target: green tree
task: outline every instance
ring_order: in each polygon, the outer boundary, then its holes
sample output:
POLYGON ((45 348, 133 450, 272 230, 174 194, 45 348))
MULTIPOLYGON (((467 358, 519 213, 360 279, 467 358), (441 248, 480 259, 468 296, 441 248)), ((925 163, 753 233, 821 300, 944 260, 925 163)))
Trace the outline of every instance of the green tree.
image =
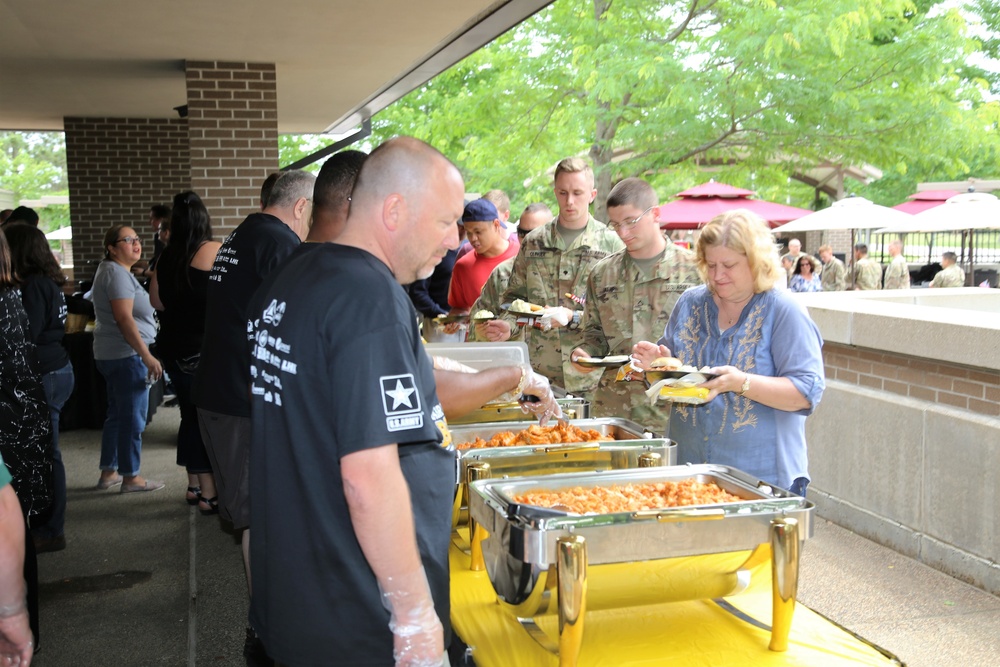
MULTIPOLYGON (((46 195, 68 195, 65 143, 64 135, 59 132, 9 132, 0 132, 0 188, 13 192, 15 200, 36 199, 46 195)), ((70 225, 68 205, 51 205, 37 210, 40 218, 40 227, 47 232, 70 225)))
POLYGON ((44 194, 63 194, 67 193, 65 143, 63 134, 52 132, 0 132, 0 188, 12 191, 17 199, 36 198, 44 194))
MULTIPOLYGON (((284 134, 278 136, 279 158, 279 165, 285 166, 293 163, 335 142, 330 137, 318 134, 284 134)), ((317 174, 324 161, 320 161, 307 166, 303 169, 317 174)))
POLYGON ((959 171, 986 131, 973 110, 983 91, 956 73, 975 44, 966 37, 967 24, 956 9, 928 17, 928 4, 889 0, 800 0, 791 2, 722 0, 561 0, 381 113, 374 124, 377 138, 405 132, 427 139, 461 165, 471 191, 502 186, 517 200, 550 199, 551 170, 557 160, 572 154, 590 157, 598 177, 597 217, 603 217, 603 202, 613 182, 625 176, 644 175, 665 195, 707 179, 702 168, 713 164, 716 179, 752 187, 766 197, 792 192, 810 203, 809 191, 788 189, 788 176, 799 166, 833 158, 846 163, 873 163, 906 174, 933 165, 959 171))

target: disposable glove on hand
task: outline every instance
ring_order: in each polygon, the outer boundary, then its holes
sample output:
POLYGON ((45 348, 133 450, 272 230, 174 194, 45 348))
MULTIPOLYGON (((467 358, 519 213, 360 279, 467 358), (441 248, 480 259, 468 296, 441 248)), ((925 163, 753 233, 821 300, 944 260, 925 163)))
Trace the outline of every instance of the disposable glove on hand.
POLYGON ((422 567, 420 570, 396 577, 386 577, 379 584, 383 606, 390 612, 389 628, 394 638, 394 659, 397 667, 441 667, 446 664, 446 655, 443 643, 443 628, 435 610, 425 572, 422 567))
POLYGON ((542 314, 537 321, 540 328, 545 331, 555 328, 567 326, 572 319, 573 315, 573 311, 568 308, 562 307, 547 307, 542 310, 542 314))
POLYGON ((536 373, 530 369, 526 369, 522 392, 525 397, 534 397, 538 400, 526 400, 519 402, 523 412, 533 414, 538 418, 540 425, 544 426, 550 418, 561 419, 563 416, 561 407, 557 402, 552 392, 549 380, 544 376, 536 373))

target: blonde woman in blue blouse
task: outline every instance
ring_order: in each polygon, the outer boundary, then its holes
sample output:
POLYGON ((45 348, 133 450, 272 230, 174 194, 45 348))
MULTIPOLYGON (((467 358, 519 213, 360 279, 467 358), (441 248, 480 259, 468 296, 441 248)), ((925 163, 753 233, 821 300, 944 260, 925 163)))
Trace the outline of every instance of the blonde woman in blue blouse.
POLYGON ((804 496, 809 481, 804 420, 818 405, 825 387, 820 333, 803 306, 785 290, 774 289, 783 274, 769 228, 763 220, 749 210, 737 209, 716 217, 702 231, 696 246, 696 261, 705 285, 690 289, 681 296, 658 343, 639 342, 632 351, 639 364, 647 368, 657 356, 675 356, 685 364, 709 368, 718 376, 703 385, 711 391, 703 405, 674 404, 669 424, 669 436, 678 443, 678 463, 715 463, 732 466, 771 484, 804 496))

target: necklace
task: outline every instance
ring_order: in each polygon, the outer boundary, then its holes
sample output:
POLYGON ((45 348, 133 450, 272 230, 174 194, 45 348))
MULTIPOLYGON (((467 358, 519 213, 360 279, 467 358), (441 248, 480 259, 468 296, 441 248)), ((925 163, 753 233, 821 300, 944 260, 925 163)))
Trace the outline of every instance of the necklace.
POLYGON ((727 327, 732 326, 741 314, 743 309, 752 297, 752 295, 741 301, 736 303, 737 309, 735 315, 730 315, 728 311, 728 307, 724 307, 723 303, 728 306, 730 302, 725 301, 717 297, 717 305, 719 312, 721 318, 725 319, 727 327))

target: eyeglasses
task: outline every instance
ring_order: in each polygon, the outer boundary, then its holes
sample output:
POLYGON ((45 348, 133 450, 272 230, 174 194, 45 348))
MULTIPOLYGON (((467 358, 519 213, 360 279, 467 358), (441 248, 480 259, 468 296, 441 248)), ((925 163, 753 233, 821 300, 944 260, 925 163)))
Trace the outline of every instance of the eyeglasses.
POLYGON ((636 225, 654 206, 651 206, 644 211, 640 215, 633 219, 629 220, 625 220, 619 223, 609 222, 607 223, 607 227, 613 231, 617 231, 620 229, 630 229, 636 225))
POLYGON ((137 236, 128 236, 122 238, 115 241, 115 243, 119 243, 123 242, 129 244, 142 243, 141 238, 137 236))

